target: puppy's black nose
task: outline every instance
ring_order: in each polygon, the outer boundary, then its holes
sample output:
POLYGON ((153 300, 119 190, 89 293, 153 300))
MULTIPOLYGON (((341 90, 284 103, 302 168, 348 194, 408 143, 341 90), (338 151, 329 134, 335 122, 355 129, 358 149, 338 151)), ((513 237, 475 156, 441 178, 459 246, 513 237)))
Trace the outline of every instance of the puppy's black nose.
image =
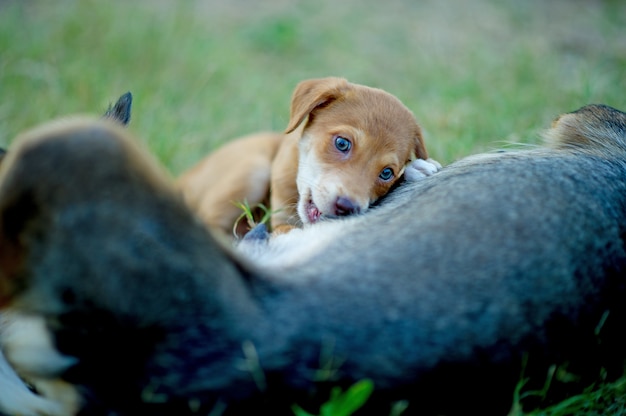
POLYGON ((360 212, 360 207, 353 202, 349 199, 345 197, 338 197, 335 203, 335 216, 346 216, 354 214, 360 212))

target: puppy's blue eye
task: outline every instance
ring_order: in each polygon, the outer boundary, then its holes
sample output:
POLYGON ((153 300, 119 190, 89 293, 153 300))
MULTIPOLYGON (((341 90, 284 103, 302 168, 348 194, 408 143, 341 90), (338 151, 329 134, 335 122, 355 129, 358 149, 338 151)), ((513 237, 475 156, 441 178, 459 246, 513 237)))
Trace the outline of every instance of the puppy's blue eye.
POLYGON ((383 181, 387 181, 393 178, 394 174, 392 169, 387 167, 382 170, 379 175, 379 178, 383 180, 383 181))
POLYGON ((339 151, 344 153, 348 152, 351 148, 351 144, 350 140, 340 136, 335 137, 335 146, 339 151))

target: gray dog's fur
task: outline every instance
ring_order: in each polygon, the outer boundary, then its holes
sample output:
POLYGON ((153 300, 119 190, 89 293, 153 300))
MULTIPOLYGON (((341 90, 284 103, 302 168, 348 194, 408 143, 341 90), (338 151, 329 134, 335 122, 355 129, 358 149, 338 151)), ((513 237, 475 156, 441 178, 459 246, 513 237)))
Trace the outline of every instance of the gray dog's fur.
POLYGON ((589 106, 561 117, 550 131, 548 145, 535 150, 478 156, 459 162, 428 179, 396 189, 380 206, 366 214, 322 224, 269 241, 250 241, 251 259, 221 246, 189 213, 157 167, 132 142, 125 131, 106 122, 78 121, 44 127, 26 135, 5 160, 0 177, 0 303, 10 304, 12 311, 44 317, 58 352, 73 358, 74 365, 59 369, 59 375, 83 396, 84 414, 220 414, 288 414, 294 402, 313 409, 326 398, 328 385, 346 386, 363 379, 372 379, 376 391, 366 405, 368 414, 385 414, 394 400, 409 400, 408 413, 460 413, 505 414, 517 382, 527 375, 542 385, 550 365, 568 363, 567 370, 578 375, 596 375, 605 358, 623 359, 623 347, 614 336, 624 324, 626 197, 626 114, 605 106, 589 106))

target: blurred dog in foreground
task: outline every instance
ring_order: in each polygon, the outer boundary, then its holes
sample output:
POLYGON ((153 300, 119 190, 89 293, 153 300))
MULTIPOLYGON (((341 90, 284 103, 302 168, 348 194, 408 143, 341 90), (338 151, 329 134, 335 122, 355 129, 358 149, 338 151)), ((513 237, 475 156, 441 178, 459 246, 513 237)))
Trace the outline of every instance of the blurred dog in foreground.
POLYGON ((247 224, 237 224, 242 212, 236 203, 246 202, 253 208, 261 203, 271 209, 271 225, 274 232, 286 232, 297 226, 316 223, 321 219, 341 217, 364 212, 402 178, 408 165, 411 175, 429 176, 441 167, 436 161, 428 160, 421 129, 410 110, 396 97, 382 90, 348 82, 344 78, 329 77, 299 82, 293 94, 289 121, 285 134, 273 133, 259 133, 231 141, 208 156, 181 176, 177 182, 186 200, 200 218, 210 225, 229 234, 235 229, 238 236, 247 233, 247 224))
POLYGON ((543 385, 549 366, 557 365, 584 381, 624 359, 623 326, 625 321, 626 232, 626 114, 606 106, 592 105, 560 117, 549 132, 545 147, 526 151, 481 155, 462 160, 425 179, 399 187, 368 213, 325 223, 252 244, 250 257, 221 246, 190 212, 156 163, 119 127, 103 121, 79 120, 49 124, 22 135, 9 153, 0 170, 0 303, 7 311, 40 321, 27 335, 5 341, 8 362, 37 387, 59 378, 65 387, 47 397, 83 414, 121 415, 222 414, 290 414, 294 402, 311 411, 328 398, 328 389, 370 379, 376 389, 362 410, 368 414, 388 414, 392 402, 408 401, 407 414, 506 414, 517 382, 526 377, 543 385), (13 345, 25 345, 55 358, 45 363, 21 359, 13 345))
MULTIPOLYGON (((33 326, 41 325, 42 321, 29 317, 15 316, 9 313, 0 313, 0 414, 18 415, 67 415, 70 409, 77 407, 77 398, 73 391, 67 390, 60 392, 64 385, 60 382, 45 383, 45 388, 50 395, 63 394, 62 402, 53 402, 34 394, 21 380, 10 365, 6 361, 3 351, 4 341, 10 340, 13 345, 13 351, 14 359, 21 359, 23 363, 22 374, 26 375, 24 365, 33 365, 37 367, 37 371, 41 371, 43 366, 59 364, 55 361, 56 357, 52 357, 37 349, 29 349, 32 344, 29 335, 38 331, 33 326), (54 387, 54 391, 49 390, 54 387)), ((114 105, 109 105, 102 118, 113 121, 125 126, 130 122, 132 102, 132 94, 128 92, 118 98, 114 105)), ((6 153, 4 149, 0 149, 0 163, 4 158, 6 153)))

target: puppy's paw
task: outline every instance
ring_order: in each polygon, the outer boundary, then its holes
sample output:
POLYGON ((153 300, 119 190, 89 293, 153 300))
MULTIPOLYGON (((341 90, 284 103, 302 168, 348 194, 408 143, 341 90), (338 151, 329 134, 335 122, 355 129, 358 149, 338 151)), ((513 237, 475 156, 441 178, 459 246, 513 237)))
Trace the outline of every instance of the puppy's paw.
POLYGON ((406 180, 412 182, 420 180, 432 175, 439 171, 442 167, 441 164, 433 159, 429 159, 425 160, 421 159, 416 159, 407 165, 404 174, 406 180))

